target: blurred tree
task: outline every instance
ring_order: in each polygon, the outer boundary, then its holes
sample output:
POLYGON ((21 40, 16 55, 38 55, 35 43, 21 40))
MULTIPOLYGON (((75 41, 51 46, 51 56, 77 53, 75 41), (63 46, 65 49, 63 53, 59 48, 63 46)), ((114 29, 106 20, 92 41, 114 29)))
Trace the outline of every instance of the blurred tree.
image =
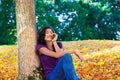
POLYGON ((54 4, 55 2, 55 5, 58 5, 60 2, 60 0, 55 0, 54 4))
MULTIPOLYGON (((39 13, 37 14, 36 14, 38 22, 37 22, 38 27, 39 26, 41 26, 43 27, 47 25, 51 25, 58 33, 60 37, 60 40, 76 40, 93 39, 107 39, 116 40, 119 39, 115 36, 118 35, 119 30, 119 26, 120 24, 118 20, 120 19, 120 17, 116 17, 116 19, 115 20, 115 16, 119 16, 118 11, 119 13, 119 8, 114 8, 117 9, 113 11, 111 7, 109 7, 117 4, 119 4, 114 1, 109 0, 110 1, 93 0, 95 1, 89 0, 87 2, 83 0, 79 1, 68 1, 66 0, 65 2, 63 1, 59 1, 59 4, 55 5, 53 4, 49 4, 46 2, 42 3, 42 1, 37 4, 36 7, 36 13, 39 13), (39 11, 39 10, 44 11, 41 15, 39 11), (52 16, 44 16, 46 15, 50 15, 52 16), (38 25, 38 24, 42 24, 40 25, 38 25), (40 5, 42 4, 43 6, 40 5), (44 9, 41 8, 43 7, 44 9), (46 23, 45 25, 43 24, 46 23), (38 6, 39 4, 39 8, 38 6), (113 14, 114 12, 114 16, 113 14), (114 5, 113 3, 114 2, 114 5), (52 15, 51 14, 52 12, 52 15), (42 17, 44 18, 41 18, 42 17), (54 16, 54 19, 53 18, 54 16), (42 21, 44 22, 41 22, 42 21), (54 21, 54 24, 53 22, 54 21)), ((39 27, 38 28, 39 30, 39 27)))
POLYGON ((15 16, 15 1, 13 0, 8 0, 10 1, 6 0, 0 0, 0 44, 15 44, 17 40, 16 33, 16 28, 15 23, 16 25, 15 16))
MULTIPOLYGON (((120 40, 120 14, 119 16, 120 10, 120 1, 118 0, 35 0, 36 12, 36 18, 37 32, 41 28, 49 25, 53 27, 58 34, 59 34, 60 40, 65 41, 76 40, 95 39, 105 39, 116 40, 120 40)), ((10 16, 7 14, 11 14, 14 16, 15 16, 14 9, 14 0, 12 1, 1 0, 0 10, 2 14, 0 18, 0 25, 2 33, 0 33, 0 44, 6 44, 4 43, 10 44, 14 44, 16 40, 15 17, 10 18, 6 16, 10 16), (12 3, 8 6, 11 8, 9 8, 5 5, 9 3, 12 3), (13 10, 13 15, 12 12, 12 11, 9 10, 13 10), (5 12, 5 10, 7 11, 9 12, 5 12), (11 21, 12 19, 12 22, 10 22, 11 21), (9 23, 8 25, 8 21, 9 23), (9 25, 9 27, 7 26, 9 25), (9 37, 11 38, 8 38, 9 37)))

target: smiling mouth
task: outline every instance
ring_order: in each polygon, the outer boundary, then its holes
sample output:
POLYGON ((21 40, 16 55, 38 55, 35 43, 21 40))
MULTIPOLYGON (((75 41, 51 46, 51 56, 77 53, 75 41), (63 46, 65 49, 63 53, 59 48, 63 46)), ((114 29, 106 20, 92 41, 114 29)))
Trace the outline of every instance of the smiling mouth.
POLYGON ((54 38, 52 37, 47 37, 52 39, 54 38))

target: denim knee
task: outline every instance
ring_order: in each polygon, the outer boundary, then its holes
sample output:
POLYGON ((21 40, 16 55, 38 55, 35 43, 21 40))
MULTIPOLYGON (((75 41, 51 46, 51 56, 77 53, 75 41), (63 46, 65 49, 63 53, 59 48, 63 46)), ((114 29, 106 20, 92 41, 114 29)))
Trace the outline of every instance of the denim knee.
POLYGON ((65 62, 72 62, 73 61, 72 58, 71 54, 67 53, 62 56, 62 57, 65 62))

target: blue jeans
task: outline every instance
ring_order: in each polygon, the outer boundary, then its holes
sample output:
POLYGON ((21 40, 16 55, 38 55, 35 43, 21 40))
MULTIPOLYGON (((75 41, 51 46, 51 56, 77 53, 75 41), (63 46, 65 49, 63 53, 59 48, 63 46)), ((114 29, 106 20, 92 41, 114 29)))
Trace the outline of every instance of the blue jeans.
POLYGON ((47 80, 82 80, 79 78, 78 77, 76 74, 76 73, 73 63, 72 56, 71 55, 67 53, 68 54, 64 54, 59 60, 55 68, 54 69, 49 75, 46 79, 47 80))

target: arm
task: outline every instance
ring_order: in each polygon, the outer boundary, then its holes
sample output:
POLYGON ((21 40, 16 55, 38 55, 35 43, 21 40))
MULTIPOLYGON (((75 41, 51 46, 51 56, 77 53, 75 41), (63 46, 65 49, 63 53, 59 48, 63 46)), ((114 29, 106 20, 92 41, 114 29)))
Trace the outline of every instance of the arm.
POLYGON ((65 54, 66 53, 62 51, 58 52, 55 52, 50 50, 45 47, 43 47, 39 49, 39 53, 49 56, 56 58, 59 58, 65 54))
POLYGON ((50 50, 45 47, 40 48, 38 49, 39 53, 49 56, 56 58, 60 58, 61 57, 66 53, 73 54, 71 53, 75 54, 82 62, 83 58, 81 54, 80 54, 78 50, 65 51, 55 52, 50 50))
POLYGON ((76 56, 81 60, 79 61, 83 61, 85 59, 81 56, 83 55, 78 51, 80 50, 75 50, 74 52, 76 56))
MULTIPOLYGON (((63 49, 60 49, 56 41, 58 38, 58 36, 55 32, 54 35, 55 36, 53 40, 52 41, 56 51, 57 52, 63 51, 63 49)), ((83 58, 80 52, 78 51, 80 50, 72 50, 70 51, 66 51, 66 53, 68 53, 72 54, 72 53, 76 55, 82 62, 83 60, 83 58)))
POLYGON ((56 41, 58 38, 58 36, 55 32, 54 35, 53 33, 54 37, 52 41, 56 52, 60 52, 63 51, 63 48, 60 48, 58 45, 57 41, 56 41))
POLYGON ((56 52, 60 52, 63 51, 63 48, 60 48, 58 45, 57 41, 54 41, 53 44, 56 52))
POLYGON ((75 54, 80 60, 81 61, 85 60, 84 59, 82 56, 82 54, 78 51, 80 50, 75 49, 77 50, 65 51, 71 54, 75 54))

